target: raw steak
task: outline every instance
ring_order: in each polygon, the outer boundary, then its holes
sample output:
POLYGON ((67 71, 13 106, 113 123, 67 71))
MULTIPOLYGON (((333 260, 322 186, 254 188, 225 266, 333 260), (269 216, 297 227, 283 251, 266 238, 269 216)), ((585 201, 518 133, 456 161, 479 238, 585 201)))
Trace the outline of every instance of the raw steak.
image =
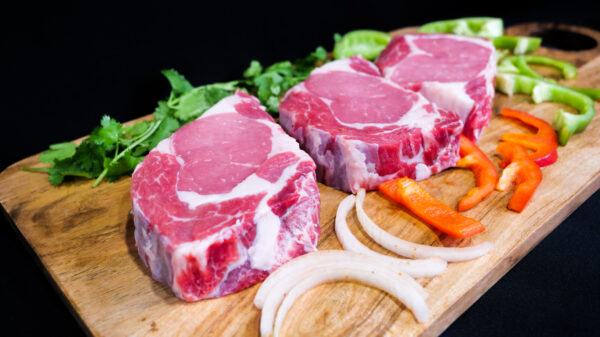
POLYGON ((319 220, 320 197, 315 177, 315 164, 264 110, 257 99, 241 91, 220 101, 196 120, 186 125, 157 145, 134 171, 131 188, 136 242, 141 258, 150 269, 154 279, 168 284, 179 298, 188 301, 222 296, 242 289, 261 281, 278 266, 299 255, 315 250, 320 233, 319 220))
POLYGON ((308 79, 289 90, 280 105, 280 122, 286 131, 297 139, 317 163, 317 175, 325 184, 345 191, 356 192, 359 188, 374 189, 379 183, 401 176, 406 176, 420 180, 455 164, 458 159, 459 136, 462 130, 462 123, 456 114, 440 109, 428 101, 420 94, 406 89, 382 76, 374 64, 358 56, 331 62, 313 71, 308 79))
POLYGON ((490 41, 485 39, 445 34, 408 34, 395 37, 380 55, 376 63, 385 77, 397 83, 420 93, 426 98, 441 108, 457 113, 464 124, 463 134, 473 141, 477 141, 483 129, 488 123, 491 115, 492 101, 494 94, 494 79, 496 72, 496 59, 494 46, 490 41))

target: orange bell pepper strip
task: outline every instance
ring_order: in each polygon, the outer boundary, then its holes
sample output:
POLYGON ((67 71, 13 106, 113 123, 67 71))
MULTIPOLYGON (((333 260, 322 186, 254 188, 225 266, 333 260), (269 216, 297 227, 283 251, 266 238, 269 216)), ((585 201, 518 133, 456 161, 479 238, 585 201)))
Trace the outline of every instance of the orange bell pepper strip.
MULTIPOLYGON (((535 151, 529 155, 532 160, 541 167, 553 164, 557 159, 558 138, 556 133, 551 125, 545 121, 535 117, 527 113, 515 110, 505 108, 501 110, 500 114, 505 117, 517 119, 530 126, 537 128, 536 134, 522 134, 508 133, 501 136, 501 140, 522 145, 526 148, 535 151)), ((500 164, 502 168, 508 164, 505 160, 500 164)))
POLYGON ((485 229, 481 223, 471 218, 466 217, 434 198, 412 179, 404 177, 383 183, 378 186, 379 191, 391 199, 405 206, 420 218, 432 226, 451 236, 459 238, 466 238, 481 232, 485 229))
POLYGON ((507 142, 500 142, 497 147, 497 151, 502 155, 505 161, 509 162, 508 166, 504 169, 496 187, 500 191, 506 191, 514 184, 516 184, 515 191, 508 204, 509 209, 520 213, 525 207, 540 183, 542 179, 542 173, 540 168, 529 156, 526 149, 518 144, 507 142))
POLYGON ((460 135, 460 152, 461 159, 456 163, 456 167, 469 169, 474 173, 476 181, 476 187, 473 187, 459 202, 457 208, 459 212, 465 211, 473 207, 490 194, 494 189, 498 180, 498 175, 494 166, 490 159, 472 142, 466 136, 460 135))

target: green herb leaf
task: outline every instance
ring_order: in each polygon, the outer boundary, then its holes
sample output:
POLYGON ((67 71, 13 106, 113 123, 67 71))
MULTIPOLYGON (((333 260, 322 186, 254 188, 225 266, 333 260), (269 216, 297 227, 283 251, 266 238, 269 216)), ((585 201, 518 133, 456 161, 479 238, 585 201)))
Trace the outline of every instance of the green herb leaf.
POLYGON ((148 129, 149 125, 150 124, 146 121, 141 121, 143 122, 137 122, 134 124, 130 126, 126 126, 124 129, 125 135, 129 137, 136 137, 142 134, 148 129))
POLYGON ((57 185, 62 183, 66 177, 72 176, 97 179, 92 186, 96 186, 105 178, 109 181, 114 181, 124 175, 131 174, 147 153, 162 140, 168 137, 183 125, 197 118, 222 99, 230 95, 237 89, 256 95, 271 114, 277 115, 281 96, 292 87, 305 79, 316 66, 327 60, 327 51, 319 46, 313 53, 294 62, 286 61, 275 63, 265 69, 258 61, 253 61, 243 74, 244 80, 193 87, 183 76, 173 69, 163 70, 162 73, 173 87, 168 99, 159 101, 154 113, 154 120, 150 122, 142 121, 126 127, 108 116, 103 116, 100 125, 93 130, 89 137, 85 139, 77 146, 72 143, 62 143, 51 145, 49 150, 40 155, 40 161, 53 165, 46 168, 23 168, 27 171, 43 171, 48 173, 50 184, 57 185))
POLYGON ((50 149, 41 154, 39 158, 41 162, 50 164, 54 164, 58 160, 62 160, 73 157, 76 152, 76 144, 69 142, 64 142, 66 143, 61 143, 50 145, 50 149))
POLYGON ((118 180, 121 176, 129 174, 134 171, 136 166, 144 160, 145 156, 134 156, 128 152, 123 155, 118 161, 112 162, 110 158, 105 158, 104 162, 104 166, 107 170, 106 177, 109 182, 118 180))
POLYGON ((91 136, 90 138, 84 140, 78 147, 72 163, 78 167, 83 171, 88 173, 92 176, 98 176, 103 169, 103 163, 104 159, 107 155, 107 152, 103 146, 90 141, 91 136))
POLYGON ((58 170, 54 169, 49 171, 49 175, 48 179, 50 183, 51 184, 56 186, 57 185, 61 184, 64 180, 65 175, 64 175, 58 170))
POLYGON ((182 122, 186 123, 195 119, 222 99, 232 94, 235 89, 235 85, 238 82, 231 82, 227 83, 219 83, 197 87, 191 90, 174 101, 170 108, 174 110, 174 116, 182 122))
POLYGON ((327 59, 327 51, 322 47, 318 47, 315 51, 303 58, 298 59, 293 63, 289 61, 284 61, 275 63, 263 70, 263 68, 258 61, 252 61, 248 69, 244 72, 244 76, 247 80, 239 83, 243 86, 252 94, 256 95, 269 113, 276 116, 278 113, 278 108, 280 101, 280 96, 292 87, 307 78, 312 70, 327 59))
POLYGON ((334 50, 333 52, 335 59, 347 58, 356 55, 361 55, 365 58, 371 60, 375 59, 388 44, 391 39, 391 35, 387 33, 373 30, 356 30, 345 34, 345 35, 335 42, 334 50))
POLYGON ((45 169, 49 174, 49 182, 53 185, 58 185, 64 181, 65 177, 69 176, 76 177, 81 177, 89 179, 93 178, 94 176, 85 170, 82 169, 76 165, 69 161, 58 161, 53 167, 45 169))
POLYGON ((138 157, 134 158, 130 155, 132 150, 143 142, 153 134, 161 124, 163 120, 156 120, 151 122, 149 128, 141 135, 135 138, 133 143, 120 152, 115 154, 111 161, 109 158, 104 158, 103 164, 104 168, 92 186, 96 187, 107 175, 111 175, 111 179, 115 179, 127 172, 127 173, 131 172, 135 169, 135 165, 143 160, 143 157, 138 157), (118 162, 129 156, 129 158, 120 163, 118 162), (134 161, 137 161, 134 166, 134 161))
POLYGON ((327 53, 326 49, 321 46, 315 48, 317 49, 306 57, 296 60, 295 63, 296 69, 303 72, 308 73, 314 69, 316 65, 323 61, 327 58, 327 53))
POLYGON ((168 69, 160 71, 167 79, 171 85, 172 89, 171 95, 178 96, 187 92, 193 89, 193 86, 186 80, 184 76, 179 74, 176 70, 172 69, 168 69))
POLYGON ((250 78, 259 76, 262 72, 263 69, 260 63, 261 62, 255 61, 257 60, 252 60, 249 67, 244 71, 243 76, 245 78, 250 78))
POLYGON ((176 118, 172 117, 167 117, 162 119, 162 123, 154 133, 144 142, 139 145, 145 147, 148 151, 155 147, 160 141, 170 136, 174 132, 180 128, 181 124, 176 118))
POLYGON ((167 117, 171 115, 171 110, 168 105, 167 101, 162 100, 158 102, 158 105, 153 114, 155 119, 162 119, 167 117))
POLYGON ((269 97, 268 97, 265 103, 264 103, 267 110, 267 111, 272 112, 277 112, 280 103, 280 99, 276 96, 271 96, 269 97))
POLYGON ((101 119, 101 126, 96 128, 92 133, 88 139, 91 142, 98 145, 104 145, 108 149, 112 147, 120 138, 122 129, 122 125, 112 118, 106 115, 101 119))

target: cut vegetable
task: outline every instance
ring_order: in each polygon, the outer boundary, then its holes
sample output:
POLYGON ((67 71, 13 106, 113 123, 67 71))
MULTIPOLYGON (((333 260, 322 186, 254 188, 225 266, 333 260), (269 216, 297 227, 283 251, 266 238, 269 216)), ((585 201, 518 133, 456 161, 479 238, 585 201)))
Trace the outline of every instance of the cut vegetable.
POLYGON ((482 232, 485 228, 479 221, 466 217, 429 195, 420 185, 410 178, 403 177, 379 185, 379 189, 384 195, 408 208, 416 215, 430 225, 447 234, 459 238, 466 238, 482 232))
POLYGON ((336 41, 333 52, 334 58, 339 59, 350 57, 358 54, 363 56, 366 59, 372 60, 376 58, 391 40, 391 35, 387 33, 373 30, 356 30, 345 34, 345 35, 336 41))
POLYGON ((600 99, 600 89, 593 88, 573 87, 568 87, 571 89, 578 92, 583 94, 589 97, 593 100, 595 101, 599 101, 600 99))
MULTIPOLYGON (((557 153, 558 141, 557 136, 551 125, 543 120, 521 111, 520 111, 505 108, 501 110, 500 114, 505 117, 517 119, 528 125, 535 127, 537 130, 536 134, 521 134, 509 133, 501 135, 501 140, 521 145, 533 151, 529 156, 538 166, 542 167, 553 164, 557 159, 557 153)), ((507 161, 500 164, 503 167, 507 165, 507 161)))
MULTIPOLYGON (((561 71, 561 76, 566 79, 574 79, 577 75, 577 69, 575 66, 568 62, 547 57, 539 55, 518 55, 504 58, 499 64, 497 70, 501 73, 518 74, 553 83, 557 83, 554 80, 545 78, 533 70, 528 63, 539 64, 554 67, 561 71)), ((567 87, 570 89, 583 94, 589 97, 593 100, 600 100, 600 89, 593 88, 573 87, 567 87)))
POLYGON ((476 187, 472 188, 458 203, 457 210, 462 212, 472 208, 489 195, 494 189, 498 179, 498 175, 493 164, 487 156, 473 143, 467 137, 460 135, 460 154, 461 158, 456 165, 457 167, 469 169, 474 173, 476 181, 476 187))
POLYGON ((533 78, 544 79, 544 77, 539 74, 532 69, 527 63, 524 57, 524 55, 517 55, 512 62, 518 70, 519 73, 523 75, 528 76, 533 78))
POLYGON ((378 253, 370 249, 357 240, 348 227, 346 220, 348 214, 355 204, 355 196, 349 195, 339 204, 335 221, 335 231, 338 239, 344 248, 346 250, 371 256, 383 262, 389 263, 393 271, 406 273, 414 277, 430 277, 438 275, 445 271, 447 264, 445 260, 435 257, 419 260, 413 260, 396 258, 378 253))
POLYGON ((474 259, 482 256, 488 253, 493 246, 489 241, 475 246, 460 248, 436 247, 409 242, 396 237, 388 233, 375 224, 366 214, 363 208, 363 204, 365 196, 365 190, 361 189, 357 194, 356 205, 357 216, 363 228, 373 240, 385 248, 400 255, 413 258, 439 257, 450 262, 459 262, 474 259))
MULTIPOLYGON (((323 250, 300 256, 286 263, 270 274, 268 278, 263 282, 256 295, 254 301, 255 306, 259 308, 263 308, 266 302, 267 297, 281 284, 293 283, 294 278, 302 271, 328 264, 339 264, 344 261, 348 260, 380 265, 387 270, 397 274, 403 273, 398 264, 390 263, 384 260, 380 260, 375 257, 369 256, 364 254, 341 250, 323 250)), ((421 293, 426 296, 422 287, 407 275, 400 276, 411 284, 421 293)), ((436 259, 431 259, 436 265, 443 264, 436 259)), ((443 262, 444 267, 446 262, 443 262)), ((424 261, 430 261, 429 259, 424 261)))
MULTIPOLYGON (((276 279, 270 281, 271 286, 260 294, 266 294, 263 305, 260 307, 262 310, 260 327, 261 331, 261 335, 268 335, 271 331, 276 310, 286 295, 293 288, 301 282, 315 275, 321 275, 325 272, 338 270, 342 271, 359 269, 365 272, 380 272, 382 271, 393 274, 395 273, 387 263, 379 261, 374 258, 350 252, 340 251, 322 251, 305 255, 311 264, 297 264, 289 266, 287 263, 279 269, 286 268, 285 277, 277 276, 276 279), (331 256, 329 252, 342 252, 331 256)), ((427 292, 413 279, 405 275, 397 275, 397 281, 416 293, 424 299, 428 296, 427 292)))
MULTIPOLYGON (((277 336, 281 327, 286 314, 297 298, 310 289, 322 283, 340 280, 345 281, 354 280, 380 289, 390 294, 400 301, 411 310, 419 322, 426 322, 429 316, 429 310, 423 297, 416 291, 409 286, 398 276, 389 271, 372 266, 366 265, 357 265, 357 266, 338 268, 333 268, 322 270, 308 278, 304 279, 292 288, 281 304, 278 310, 272 335, 277 336)), ((260 332, 262 336, 269 336, 269 333, 260 332)))
POLYGON ((456 19, 431 22, 424 25, 419 28, 419 32, 426 33, 447 33, 451 34, 473 36, 491 38, 498 37, 503 34, 503 22, 501 18, 485 17, 467 17, 456 19))
POLYGON ((310 73, 318 64, 322 64, 327 58, 327 52, 324 48, 319 46, 316 50, 307 56, 296 60, 294 62, 288 61, 277 62, 265 68, 256 60, 251 61, 250 66, 244 71, 243 75, 245 79, 239 82, 240 86, 244 88, 250 93, 256 96, 266 108, 267 111, 275 117, 278 115, 278 110, 280 102, 280 97, 291 88, 308 77, 310 73))
MULTIPOLYGON (((496 59, 497 63, 501 63, 500 62, 503 58, 507 56, 510 51, 503 49, 496 49, 495 53, 496 55, 496 59)), ((500 68, 497 68, 497 71, 500 71, 500 68)))
POLYGON ((580 114, 573 114, 560 110, 556 113, 552 124, 554 128, 558 133, 558 140, 560 145, 566 145, 571 135, 584 131, 592 119, 595 114, 594 103, 592 99, 585 95, 560 85, 546 82, 546 81, 521 75, 503 73, 499 73, 496 77, 496 88, 500 91, 509 95, 516 93, 521 93, 532 95, 533 102, 538 103, 548 101, 553 101, 569 105, 580 111, 580 114))
POLYGON ((73 150, 73 145, 61 143, 50 146, 50 150, 45 152, 39 160, 53 166, 42 168, 22 168, 26 171, 48 172, 51 185, 60 185, 68 177, 97 178, 92 186, 97 186, 102 180, 115 181, 121 176, 132 174, 138 164, 144 160, 146 154, 162 140, 168 137, 183 125, 197 118, 222 99, 232 94, 239 88, 256 95, 271 114, 278 116, 279 97, 293 86, 307 78, 312 70, 327 59, 327 51, 322 47, 317 47, 315 51, 303 58, 298 59, 293 62, 288 61, 278 62, 264 69, 258 61, 252 61, 250 66, 244 73, 244 79, 223 83, 215 83, 194 87, 181 75, 173 69, 161 71, 171 85, 172 89, 168 99, 159 101, 154 113, 154 120, 138 122, 131 126, 124 126, 108 116, 103 117, 99 126, 73 150), (135 142, 135 146, 130 145, 135 142))
POLYGON ((523 54, 527 53, 532 52, 538 49, 541 43, 542 39, 537 37, 511 36, 499 36, 491 39, 495 47, 499 49, 507 49, 511 51, 516 54, 523 54))
POLYGON ((504 58, 499 66, 498 70, 508 70, 511 63, 521 75, 530 76, 530 77, 542 79, 543 77, 529 67, 529 64, 538 64, 553 67, 560 70, 562 77, 566 79, 574 79, 577 75, 577 68, 572 64, 568 62, 540 55, 515 55, 504 58))
POLYGON ((506 191, 514 184, 516 184, 515 191, 508 204, 508 209, 518 212, 522 212, 525 207, 540 183, 542 179, 542 173, 538 165, 530 159, 526 149, 520 145, 508 142, 499 142, 497 150, 504 159, 510 163, 503 171, 501 176, 498 182, 497 189, 501 191, 506 191))
POLYGON ((171 93, 168 99, 159 101, 154 113, 154 118, 151 122, 145 121, 137 122, 131 126, 125 126, 108 116, 103 116, 99 126, 73 150, 74 145, 56 144, 50 146, 50 150, 42 154, 41 160, 53 166, 45 168, 22 168, 27 171, 46 171, 49 175, 49 182, 53 185, 60 185, 65 178, 71 176, 88 178, 95 178, 94 187, 105 179, 112 182, 124 175, 130 175, 144 159, 146 154, 162 140, 170 135, 182 125, 195 119, 223 98, 232 94, 236 89, 237 81, 205 85, 194 88, 184 77, 174 70, 162 70, 163 75, 167 78, 172 88, 171 93))

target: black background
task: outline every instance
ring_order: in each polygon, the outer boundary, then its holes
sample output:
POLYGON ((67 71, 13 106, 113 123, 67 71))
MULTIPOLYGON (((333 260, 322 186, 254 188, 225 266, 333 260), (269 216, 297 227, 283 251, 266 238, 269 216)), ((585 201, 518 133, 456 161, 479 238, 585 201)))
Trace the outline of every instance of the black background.
MULTIPOLYGON (((158 71, 171 67, 181 71, 194 85, 237 79, 253 58, 265 64, 306 55, 319 45, 332 49, 332 34, 362 28, 387 31, 439 19, 480 15, 504 17, 506 25, 532 21, 551 21, 575 24, 600 29, 600 10, 580 1, 496 1, 480 2, 477 7, 452 1, 437 3, 426 1, 396 1, 387 3, 362 0, 336 3, 316 2, 242 3, 218 2, 123 4, 119 2, 91 3, 20 2, 19 8, 2 8, 2 36, 2 120, 0 170, 18 160, 44 150, 50 144, 74 139, 89 133, 98 123, 103 114, 108 114, 123 122, 152 112, 157 101, 168 95, 169 87, 158 71)), ((452 325, 443 336, 583 336, 598 335, 595 329, 600 317, 600 251, 598 244, 600 240, 600 192, 597 192, 452 325)), ((37 260, 6 219, 0 222, 1 254, 4 258, 3 276, 0 280, 3 336, 80 336, 83 332, 37 264, 37 260)))

